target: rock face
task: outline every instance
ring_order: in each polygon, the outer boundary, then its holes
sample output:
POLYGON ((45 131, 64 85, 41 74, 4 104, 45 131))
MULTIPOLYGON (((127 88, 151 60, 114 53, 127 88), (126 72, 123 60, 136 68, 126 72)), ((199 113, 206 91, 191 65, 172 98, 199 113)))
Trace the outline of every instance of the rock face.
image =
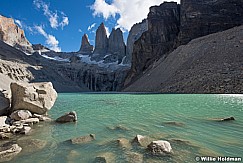
POLYGON ((22 149, 19 145, 18 147, 18 144, 5 144, 4 146, 0 146, 0 162, 10 161, 12 159, 19 153, 20 153, 22 149))
POLYGON ((189 0, 181 0, 181 22, 179 38, 179 44, 185 44, 193 39, 213 33, 225 30, 243 24, 243 8, 242 10, 243 4, 243 0, 205 0, 201 1, 189 0))
POLYGON ((73 111, 68 113, 67 113, 64 115, 56 119, 56 122, 64 123, 69 122, 76 122, 77 120, 77 115, 75 111, 73 111))
POLYGON ((127 40, 127 41, 126 58, 125 63, 131 64, 132 58, 133 48, 135 41, 137 41, 141 36, 144 32, 148 30, 148 24, 147 19, 145 19, 140 23, 138 23, 132 26, 131 31, 130 29, 129 34, 127 40))
POLYGON ((132 63, 132 67, 125 84, 127 84, 144 71, 157 59, 163 56, 167 53, 173 49, 174 43, 177 38, 179 32, 180 18, 179 6, 174 2, 166 2, 158 6, 150 7, 150 11, 147 18, 148 22, 148 30, 142 34, 142 36, 135 43, 133 48, 132 63))
MULTIPOLYGON (((107 54, 108 46, 108 40, 106 31, 104 23, 101 23, 101 24, 98 28, 96 32, 95 46, 94 55, 93 53, 93 58, 94 58, 98 55, 99 57, 103 57, 107 54)), ((98 58, 97 58, 98 60, 100 59, 98 58)))
POLYGON ((0 116, 3 115, 7 113, 7 110, 10 106, 10 102, 8 98, 6 98, 0 91, 0 116))
POLYGON ((11 112, 10 118, 16 120, 17 121, 21 120, 25 120, 33 116, 32 115, 28 110, 17 110, 15 111, 12 113, 11 112))
POLYGON ((120 28, 115 29, 113 28, 111 33, 109 37, 108 46, 108 53, 112 54, 113 55, 117 56, 118 63, 121 63, 123 58, 125 57, 126 49, 125 42, 124 44, 123 34, 121 30, 120 29, 120 28))
MULTIPOLYGON (((139 78, 149 69, 153 69, 156 65, 155 61, 160 58, 160 62, 163 62, 170 52, 182 44, 186 44, 193 39, 231 28, 243 24, 243 1, 235 0, 230 1, 228 0, 205 0, 201 1, 189 0, 182 0, 180 6, 173 2, 165 2, 159 6, 151 7, 148 17, 148 30, 135 42, 132 57, 132 67, 126 80, 125 85, 127 86, 135 81, 139 78)), ((174 68, 170 64, 168 70, 163 69, 160 71, 173 71, 174 68)), ((159 84, 164 84, 162 80, 159 84)), ((149 85, 154 85, 151 83, 146 83, 149 85)), ((180 59, 174 58, 176 60, 180 59)), ((219 64, 225 63, 223 62, 219 64)))
POLYGON ((6 18, 6 17, 0 15, 0 40, 1 40, 10 45, 20 49, 24 51, 29 53, 33 52, 33 50, 32 46, 26 38, 25 39, 24 31, 17 26, 14 22, 14 20, 10 18, 6 18))
POLYGON ((52 83, 48 82, 44 83, 32 83, 28 84, 20 83, 11 83, 12 101, 12 110, 28 110, 33 113, 41 114, 45 114, 54 104, 57 97, 57 94, 52 85, 52 83))
POLYGON ((142 77, 124 90, 125 91, 138 92, 136 91, 147 92, 179 93, 215 93, 219 94, 230 93, 239 93, 243 92, 242 77, 243 50, 243 42, 241 41, 243 37, 243 26, 240 26, 221 32, 209 35, 193 40, 186 45, 181 46, 168 55, 166 59, 161 58, 152 69, 147 71, 142 77))
POLYGON ((158 140, 159 141, 154 141, 149 144, 148 147, 148 149, 151 153, 152 151, 152 154, 158 155, 162 155, 169 154, 173 153, 172 150, 170 143, 168 141, 158 140))
POLYGON ((87 34, 84 34, 82 38, 81 48, 80 48, 79 52, 83 54, 91 54, 93 51, 93 45, 90 45, 89 41, 88 36, 87 34))

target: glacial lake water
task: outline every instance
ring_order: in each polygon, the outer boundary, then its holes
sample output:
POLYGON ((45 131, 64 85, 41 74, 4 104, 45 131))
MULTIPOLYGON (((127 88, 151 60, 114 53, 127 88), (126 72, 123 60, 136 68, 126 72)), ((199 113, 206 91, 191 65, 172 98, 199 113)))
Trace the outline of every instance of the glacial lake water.
POLYGON ((51 123, 41 123, 36 126, 32 135, 24 137, 27 139, 37 139, 46 140, 47 144, 45 148, 38 151, 30 150, 27 152, 23 152, 10 162, 27 163, 40 162, 47 163, 67 162, 72 163, 77 162, 86 163, 93 163, 96 156, 108 153, 111 155, 115 162, 128 162, 129 153, 134 152, 139 153, 143 155, 143 161, 148 163, 159 162, 195 162, 195 156, 220 156, 243 157, 243 95, 191 95, 169 94, 81 94, 76 93, 72 94, 59 94, 54 107, 50 110, 49 114, 51 118, 55 119, 67 112, 75 110, 78 116, 78 123, 72 123, 61 124, 51 123), (152 156, 145 148, 134 145, 128 148, 120 148, 115 141, 119 138, 125 138, 130 141, 138 134, 148 136, 155 140, 166 140, 170 142, 174 152, 171 156, 160 157, 152 156), (96 140, 82 145, 73 145, 65 140, 81 136, 89 135, 90 134, 96 134, 96 140), (234 116, 236 120, 227 122, 218 122, 211 119, 214 118, 228 117, 229 116, 234 116), (168 122, 178 122, 176 123, 166 123, 168 122))

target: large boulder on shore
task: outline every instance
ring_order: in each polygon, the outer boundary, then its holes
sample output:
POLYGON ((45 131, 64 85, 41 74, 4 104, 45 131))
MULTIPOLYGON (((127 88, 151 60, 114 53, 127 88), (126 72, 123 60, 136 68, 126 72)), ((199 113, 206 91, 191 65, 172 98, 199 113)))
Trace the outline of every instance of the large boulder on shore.
POLYGON ((46 114, 47 111, 51 109, 55 102, 57 97, 57 93, 53 87, 52 83, 50 82, 42 82, 40 83, 11 83, 10 88, 11 86, 12 98, 12 111, 19 110, 28 110, 33 113, 42 114, 46 114))
POLYGON ((161 140, 157 140, 159 141, 153 141, 149 144, 147 149, 153 154, 156 155, 164 155, 173 153, 172 148, 169 142, 167 141, 161 140))
POLYGON ((19 145, 18 147, 18 144, 4 144, 6 145, 0 146, 0 162, 10 161, 12 159, 19 153, 20 153, 22 149, 19 145))

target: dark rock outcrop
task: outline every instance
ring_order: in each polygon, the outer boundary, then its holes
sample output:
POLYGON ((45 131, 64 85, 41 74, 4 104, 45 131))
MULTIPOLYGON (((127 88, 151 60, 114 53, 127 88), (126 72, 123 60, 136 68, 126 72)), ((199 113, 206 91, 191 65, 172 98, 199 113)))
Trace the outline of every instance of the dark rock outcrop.
POLYGON ((93 51, 93 47, 94 49, 93 45, 90 45, 88 37, 87 33, 86 35, 85 33, 82 37, 82 41, 80 51, 79 49, 79 53, 86 54, 91 54, 93 51))
POLYGON ((234 93, 239 94, 243 92, 243 87, 242 83, 243 75, 242 77, 243 49, 243 26, 240 26, 221 32, 195 39, 186 45, 181 46, 168 55, 166 59, 161 59, 154 63, 155 67, 148 71, 138 80, 124 90, 125 91, 138 92, 136 91, 145 92, 181 93, 216 93, 220 94, 229 93, 234 93))
MULTIPOLYGON (((186 44, 193 39, 231 28, 243 24, 243 0, 205 0, 201 1, 191 0, 182 0, 180 6, 172 2, 166 2, 160 5, 160 7, 151 7, 148 17, 148 29, 135 43, 132 58, 132 67, 126 80, 125 85, 126 87, 138 79, 142 77, 142 75, 146 74, 150 77, 149 69, 154 69, 159 62, 164 63, 165 58, 171 55, 170 52, 182 44, 186 44), (159 58, 161 59, 157 62, 154 62, 159 58)), ((188 76, 185 76, 174 74, 176 79, 170 79, 178 81, 177 85, 165 81, 171 73, 178 66, 165 64, 168 66, 160 70, 163 75, 159 77, 161 73, 157 73, 157 78, 161 78, 160 84, 157 83, 157 80, 149 82, 151 83, 146 82, 146 89, 152 91, 151 89, 147 89, 149 86, 153 87, 153 91, 161 91, 159 89, 160 85, 170 87, 170 91, 174 90, 175 92, 186 90, 193 87, 184 88, 178 88, 179 84, 184 85, 183 82, 179 82, 178 78, 188 79, 188 76)), ((200 89, 199 93, 204 89, 204 92, 210 92, 210 88, 215 94, 215 91, 220 92, 226 89, 221 82, 222 89, 217 86, 211 84, 207 86, 209 82, 203 81, 204 88, 200 86, 201 84, 195 86, 194 91, 200 89)), ((205 72, 202 76, 189 79, 192 81, 197 81, 197 83, 203 83, 196 79, 200 79, 208 73, 205 72)), ((225 82, 232 82, 230 75, 228 79, 224 79, 225 82)), ((214 49, 208 50, 206 52, 214 53, 214 49)), ((179 58, 173 58, 179 63, 181 62, 179 58)), ((202 62, 196 63, 203 67, 202 62)), ((223 65, 226 61, 223 61, 219 64, 223 65)), ((144 86, 142 91, 146 91, 144 86)), ((182 75, 186 75, 185 71, 182 75)), ((215 65, 210 67, 212 68, 216 66, 215 65)), ((230 40, 234 40, 232 37, 230 40)), ((180 50, 184 48, 182 46, 180 50)), ((211 81, 214 78, 210 78, 211 81)), ((231 58, 230 55, 227 57, 231 58)))
POLYGON ((201 1, 189 0, 181 0, 181 19, 180 32, 178 40, 179 40, 179 44, 185 44, 193 39, 213 33, 226 30, 233 27, 243 24, 243 0, 205 0, 201 1))
POLYGON ((103 57, 107 54, 108 48, 108 40, 106 31, 104 23, 101 23, 101 24, 98 28, 96 32, 95 47, 94 54, 92 56, 93 59, 97 61, 101 60, 101 57, 103 60, 103 57))
POLYGON ((75 111, 70 111, 72 112, 66 113, 62 116, 56 119, 56 122, 62 123, 71 122, 76 122, 77 120, 77 115, 75 111))
POLYGON ((131 31, 130 29, 129 34, 127 40, 126 57, 125 63, 131 64, 132 58, 133 48, 135 41, 137 41, 141 36, 144 32, 148 30, 148 24, 147 19, 145 19, 140 23, 138 23, 132 26, 131 31))
POLYGON ((126 51, 126 47, 124 42, 122 30, 121 32, 120 28, 115 29, 113 28, 111 33, 109 37, 108 46, 108 54, 111 54, 117 57, 117 59, 115 59, 119 62, 117 63, 121 63, 122 60, 125 55, 126 51))
POLYGON ((140 38, 135 43, 133 48, 132 61, 132 65, 131 70, 127 79, 125 85, 131 82, 135 78, 139 75, 143 73, 155 60, 163 56, 167 53, 173 49, 174 44, 179 32, 180 19, 180 15, 179 8, 178 4, 174 2, 166 2, 158 6, 150 7, 150 11, 147 18, 148 22, 148 31, 144 32, 140 38))
POLYGON ((7 110, 10 106, 10 100, 7 98, 6 98, 4 94, 0 91, 0 116, 8 113, 6 112, 9 110, 7 110))
POLYGON ((19 49, 20 49, 25 52, 32 53, 33 51, 32 45, 30 43, 26 38, 23 30, 21 29, 15 24, 13 19, 4 17, 5 16, 0 15, 0 40, 1 40, 10 45, 19 49))

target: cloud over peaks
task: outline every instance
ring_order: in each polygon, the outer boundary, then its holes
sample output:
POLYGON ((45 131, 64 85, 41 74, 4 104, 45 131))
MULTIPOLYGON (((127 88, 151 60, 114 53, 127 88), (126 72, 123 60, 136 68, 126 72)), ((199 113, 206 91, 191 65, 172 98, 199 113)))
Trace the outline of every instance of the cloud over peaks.
POLYGON ((43 35, 46 39, 46 43, 49 47, 50 49, 54 51, 59 52, 61 51, 61 48, 59 46, 59 42, 55 37, 55 36, 48 34, 44 31, 43 26, 34 26, 34 27, 38 32, 39 34, 43 35))
POLYGON ((38 9, 42 9, 44 14, 48 19, 50 23, 50 26, 55 29, 58 29, 56 28, 61 27, 63 30, 63 27, 68 25, 69 24, 69 20, 67 16, 63 12, 53 11, 49 9, 49 4, 47 4, 42 0, 34 0, 33 3, 38 9), (61 14, 61 18, 60 17, 60 12, 61 14), (62 21, 60 20, 61 19, 62 19, 62 21))
MULTIPOLYGON (((145 18, 146 18, 148 13, 149 13, 149 7, 152 6, 161 4, 164 0, 113 0, 110 4, 108 3, 104 0, 95 0, 95 1, 91 7, 94 16, 102 16, 102 17, 107 20, 110 16, 111 17, 115 18, 116 14, 120 15, 117 21, 117 27, 119 27, 123 29, 129 31, 133 24, 140 22, 145 18)), ((179 3, 180 0, 174 0, 179 3)))

